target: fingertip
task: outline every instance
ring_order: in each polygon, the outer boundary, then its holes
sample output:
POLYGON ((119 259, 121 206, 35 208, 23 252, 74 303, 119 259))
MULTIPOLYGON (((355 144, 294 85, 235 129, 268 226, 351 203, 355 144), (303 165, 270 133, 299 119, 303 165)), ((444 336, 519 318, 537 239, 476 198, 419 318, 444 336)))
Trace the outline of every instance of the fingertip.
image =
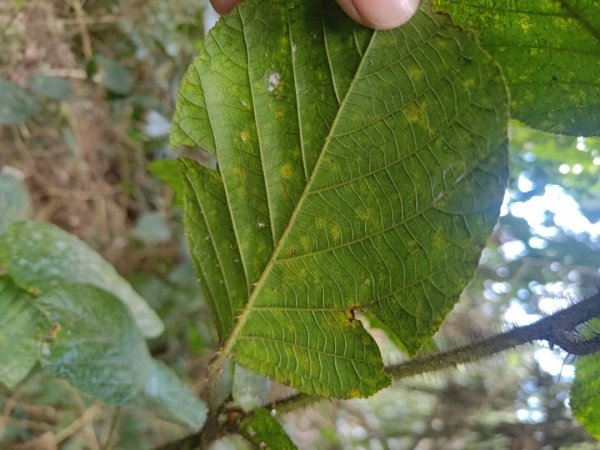
POLYGON ((217 13, 224 15, 230 12, 241 0, 210 0, 211 4, 217 13))
POLYGON ((421 0, 338 0, 339 4, 350 17, 356 21, 368 27, 383 30, 397 27, 407 22, 417 11, 421 0))

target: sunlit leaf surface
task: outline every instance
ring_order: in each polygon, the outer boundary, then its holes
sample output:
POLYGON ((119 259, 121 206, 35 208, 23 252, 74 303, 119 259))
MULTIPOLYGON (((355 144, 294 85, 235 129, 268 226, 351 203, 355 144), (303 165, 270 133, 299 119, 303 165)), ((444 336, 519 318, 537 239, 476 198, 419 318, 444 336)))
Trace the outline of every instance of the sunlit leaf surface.
POLYGON ((357 309, 368 310, 397 334, 412 354, 434 333, 472 274, 485 241, 497 217, 507 174, 505 131, 507 116, 507 95, 501 72, 470 34, 452 25, 447 17, 422 11, 405 27, 381 33, 359 26, 346 17, 333 1, 248 1, 220 22, 205 40, 205 48, 191 66, 182 83, 172 134, 172 144, 204 148, 218 158, 216 172, 188 159, 181 162, 185 183, 186 222, 190 248, 206 296, 213 308, 224 347, 241 365, 307 392, 344 398, 371 395, 389 383, 376 344, 353 315, 357 309))
POLYGON ((591 355, 578 358, 576 365, 576 377, 571 390, 570 404, 575 417, 585 428, 588 432, 598 439, 600 439, 600 397, 598 393, 600 392, 600 360, 598 355, 591 355))
POLYGON ((531 126, 556 133, 577 135, 600 135, 600 3, 596 0, 547 0, 525 1, 502 0, 498 1, 482 0, 455 1, 451 0, 433 0, 436 8, 449 12, 456 21, 477 32, 482 44, 502 66, 511 94, 511 115, 531 126))

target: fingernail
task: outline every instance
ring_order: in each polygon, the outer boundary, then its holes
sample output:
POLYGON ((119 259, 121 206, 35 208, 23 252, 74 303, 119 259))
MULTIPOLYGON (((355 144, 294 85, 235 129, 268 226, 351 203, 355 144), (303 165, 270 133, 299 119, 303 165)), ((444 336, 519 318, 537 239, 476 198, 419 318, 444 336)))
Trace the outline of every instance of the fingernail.
POLYGON ((360 18, 362 23, 376 29, 390 29, 401 25, 408 21, 415 13, 419 6, 420 0, 352 0, 353 5, 356 12, 360 18))

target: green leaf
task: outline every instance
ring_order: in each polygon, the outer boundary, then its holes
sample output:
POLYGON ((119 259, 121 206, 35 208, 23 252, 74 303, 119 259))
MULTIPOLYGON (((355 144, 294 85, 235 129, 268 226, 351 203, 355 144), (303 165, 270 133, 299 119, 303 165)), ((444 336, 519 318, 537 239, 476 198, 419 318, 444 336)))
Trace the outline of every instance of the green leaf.
POLYGON ((42 366, 51 373, 70 382, 73 386, 106 402, 114 404, 122 404, 130 401, 141 393, 145 383, 144 374, 150 371, 151 360, 143 337, 133 322, 131 316, 122 304, 109 293, 94 286, 81 284, 73 285, 64 284, 59 288, 47 291, 38 298, 37 305, 44 313, 52 329, 52 338, 41 344, 40 351, 42 366))
POLYGON ((117 61, 111 59, 101 55, 97 55, 94 60, 96 65, 101 82, 108 91, 120 95, 126 95, 130 93, 133 88, 135 81, 130 71, 117 61))
POLYGON ((0 276, 0 381, 10 389, 16 386, 30 371, 38 360, 37 341, 40 328, 44 319, 34 307, 34 298, 21 290, 7 276, 0 276))
POLYGON ((149 399, 168 411, 170 415, 179 422, 191 429, 198 430, 203 426, 207 416, 207 408, 204 402, 198 399, 194 393, 181 382, 175 373, 161 362, 153 360, 150 370, 145 376, 147 380, 144 389, 144 395, 149 399))
POLYGON ((370 312, 363 312, 364 318, 366 322, 365 326, 372 331, 374 329, 379 330, 385 335, 394 346, 398 350, 403 353, 409 353, 405 345, 398 337, 388 326, 376 317, 370 312))
POLYGON ((15 177, 5 174, 0 174, 0 211, 2 211, 0 218, 0 233, 1 235, 9 224, 29 217, 31 213, 31 199, 27 188, 23 182, 15 177))
POLYGON ((236 244, 236 237, 228 216, 229 212, 221 178, 217 172, 210 170, 191 160, 182 160, 180 162, 184 176, 184 196, 186 231, 192 260, 199 275, 204 295, 216 316, 216 326, 221 337, 226 337, 231 331, 235 317, 243 307, 247 294, 247 289, 240 257, 236 244))
POLYGON ((456 21, 476 31, 482 44, 501 64, 509 86, 512 100, 511 115, 533 127, 560 134, 581 135, 599 135, 600 130, 600 3, 595 0, 544 0, 515 2, 511 0, 490 1, 483 0, 456 1, 452 0, 433 0, 436 8, 450 13, 456 21))
POLYGON ((92 285, 74 284, 65 285, 45 293, 37 299, 37 304, 46 316, 52 328, 52 338, 40 344, 40 355, 42 366, 51 373, 66 380, 76 388, 105 402, 119 405, 143 398, 154 400, 166 408, 181 422, 195 429, 201 428, 206 416, 206 408, 171 370, 151 358, 144 339, 125 306, 112 294, 92 285))
POLYGON ((37 113, 40 108, 35 98, 22 89, 7 80, 0 78, 0 126, 5 125, 17 125, 24 122, 37 113))
POLYGON ((174 195, 173 204, 181 204, 182 200, 181 199, 183 195, 183 185, 180 167, 178 161, 166 159, 167 160, 157 160, 150 163, 147 167, 150 173, 159 179, 173 190, 174 195))
POLYGON ((281 425, 271 414, 271 413, 263 408, 259 408, 254 410, 251 418, 244 421, 243 426, 243 435, 259 449, 269 450, 294 450, 297 448, 293 443, 281 425))
POLYGON ((53 225, 27 220, 10 225, 0 239, 0 259, 9 274, 21 288, 33 293, 45 292, 64 283, 89 283, 110 291, 126 305, 134 318, 137 325, 148 338, 160 335, 163 330, 163 324, 156 314, 148 305, 115 270, 112 265, 76 237, 53 225))
MULTIPOLYGON (((569 136, 552 134, 532 129, 513 123, 510 128, 510 150, 519 157, 511 159, 511 171, 514 175, 526 170, 525 175, 536 184, 536 188, 532 194, 543 193, 546 184, 554 184, 563 186, 576 201, 583 207, 584 202, 600 199, 600 157, 598 157, 600 146, 600 139, 592 137, 580 138, 569 136)), ((587 217, 592 223, 599 219, 587 217)))
POLYGON ((352 315, 354 309, 367 310, 393 330, 412 354, 433 334, 474 272, 481 250, 497 218, 507 175, 506 139, 507 93, 500 70, 469 33, 453 25, 446 16, 428 13, 426 4, 408 26, 385 32, 364 29, 345 16, 334 2, 249 0, 217 24, 183 80, 173 125, 172 144, 204 148, 218 158, 217 172, 184 159, 186 226, 191 252, 204 292, 214 311, 225 354, 233 354, 238 364, 309 393, 342 398, 371 395, 389 383, 375 342, 352 315))
POLYGON ((66 100, 71 96, 72 92, 71 85, 66 79, 58 77, 46 76, 40 74, 36 74, 30 79, 29 83, 30 87, 37 93, 53 100, 62 101, 66 100))

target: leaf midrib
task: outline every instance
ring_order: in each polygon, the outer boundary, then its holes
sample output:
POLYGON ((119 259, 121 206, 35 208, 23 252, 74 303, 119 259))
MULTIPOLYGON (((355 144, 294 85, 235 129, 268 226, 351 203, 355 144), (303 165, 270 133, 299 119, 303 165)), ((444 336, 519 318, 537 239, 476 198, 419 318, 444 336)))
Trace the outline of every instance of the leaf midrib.
POLYGON ((594 28, 594 24, 581 15, 578 10, 571 5, 568 1, 564 0, 560 0, 560 4, 568 11, 569 11, 574 19, 581 24, 583 28, 587 30, 596 40, 600 42, 600 30, 594 28))
MULTIPOLYGON (((301 195, 298 200, 290 218, 288 224, 276 245, 258 280, 254 284, 254 289, 251 293, 245 306, 242 310, 229 336, 223 344, 219 358, 215 360, 215 364, 219 364, 230 355, 233 348, 243 327, 248 319, 253 309, 254 303, 260 294, 264 285, 270 274, 291 230, 292 230, 298 214, 304 202, 307 198, 314 180, 314 174, 318 172, 321 163, 332 138, 333 132, 336 128, 340 114, 344 109, 345 104, 353 88, 367 58, 376 37, 380 34, 376 29, 372 35, 365 51, 356 70, 353 78, 349 85, 343 100, 340 104, 323 145, 312 172, 301 195)), ((326 33, 325 24, 323 24, 323 32, 326 33)), ((294 44, 290 40, 290 46, 294 44)), ((295 62, 292 58, 292 66, 295 62)))

